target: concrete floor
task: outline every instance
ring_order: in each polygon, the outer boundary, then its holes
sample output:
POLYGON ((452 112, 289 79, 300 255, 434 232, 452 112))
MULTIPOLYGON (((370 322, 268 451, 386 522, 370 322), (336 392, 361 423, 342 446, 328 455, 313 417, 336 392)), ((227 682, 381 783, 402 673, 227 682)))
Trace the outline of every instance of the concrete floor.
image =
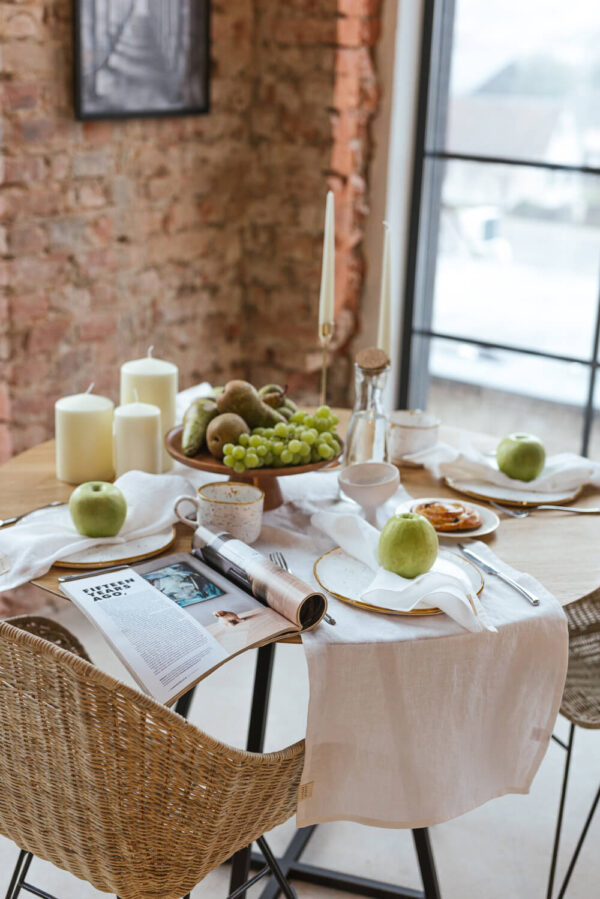
MULTIPOLYGON (((544 899, 564 753, 552 742, 529 796, 506 796, 460 818, 430 830, 444 899, 544 899)), ((371 828, 341 822, 321 826, 306 850, 306 860, 419 889, 420 882, 409 832, 371 828)), ((198 687, 190 718, 210 734, 238 746, 244 746, 255 653, 247 653, 228 663, 198 687)), ((307 704, 307 673, 302 647, 280 646, 277 651, 266 749, 281 748, 300 738, 304 732, 307 704)), ((577 732, 563 840, 564 856, 571 852, 600 778, 600 732, 577 732)), ((53 614, 81 638, 97 665, 129 682, 129 677, 102 638, 72 605, 59 601, 53 614)), ((570 899, 596 899, 600 894, 600 814, 596 815, 567 894, 570 899)), ((106 895, 46 863, 34 861, 28 879, 61 899, 90 899, 106 895)), ((228 871, 220 868, 194 889, 192 899, 223 899, 227 895, 228 871)), ((0 838, 0 896, 6 890, 18 850, 10 841, 0 838)), ((341 899, 349 894, 296 884, 299 899, 341 899)), ((271 842, 276 852, 282 850, 294 829, 293 820, 272 833, 271 842)), ((260 885, 249 891, 249 899, 259 899, 260 885)), ((556 728, 564 737, 568 726, 561 720, 556 728)))

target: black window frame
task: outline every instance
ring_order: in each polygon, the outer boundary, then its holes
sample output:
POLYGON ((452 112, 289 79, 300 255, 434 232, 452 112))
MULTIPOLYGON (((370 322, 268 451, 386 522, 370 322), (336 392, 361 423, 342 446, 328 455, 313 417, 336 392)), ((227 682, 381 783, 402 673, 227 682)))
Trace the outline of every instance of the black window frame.
POLYGON ((423 0, 419 75, 413 158, 413 176, 409 216, 408 242, 402 301, 403 319, 398 391, 400 409, 422 404, 427 391, 428 366, 415 381, 413 350, 415 339, 425 346, 428 360, 431 339, 442 339, 485 349, 506 351, 520 355, 528 355, 556 361, 580 364, 588 369, 587 395, 585 405, 581 406, 582 418, 581 453, 588 456, 594 413, 594 399, 600 341, 600 266, 595 324, 590 358, 576 357, 549 352, 526 346, 501 344, 465 336, 440 332, 430 327, 415 327, 415 316, 417 309, 431 322, 433 307, 442 186, 447 162, 455 161, 489 165, 506 165, 600 176, 600 168, 514 158, 452 152, 442 149, 445 137, 456 0, 423 0))

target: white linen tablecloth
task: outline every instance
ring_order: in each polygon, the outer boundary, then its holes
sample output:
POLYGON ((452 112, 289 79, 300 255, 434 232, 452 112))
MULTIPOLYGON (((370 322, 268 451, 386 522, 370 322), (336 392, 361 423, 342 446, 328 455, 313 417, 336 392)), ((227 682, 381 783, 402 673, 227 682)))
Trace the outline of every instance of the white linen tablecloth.
MULTIPOLYGON (((566 670, 568 646, 566 619, 558 601, 535 580, 500 563, 484 543, 476 543, 477 550, 538 594, 542 603, 536 608, 492 575, 486 575, 481 601, 498 633, 469 633, 445 615, 414 618, 367 613, 329 596, 329 610, 337 625, 323 624, 303 636, 310 678, 310 698, 306 736, 306 759, 299 796, 297 826, 341 819, 385 827, 423 827, 446 821, 506 793, 527 793, 546 750, 560 703, 566 670)), ((338 495, 335 473, 314 473, 282 479, 285 505, 266 514, 257 550, 281 549, 294 572, 316 586, 311 568, 317 555, 331 548, 331 542, 310 525, 310 516, 316 511, 335 507, 338 495)), ((407 495, 401 490, 380 514, 383 521, 407 495)))

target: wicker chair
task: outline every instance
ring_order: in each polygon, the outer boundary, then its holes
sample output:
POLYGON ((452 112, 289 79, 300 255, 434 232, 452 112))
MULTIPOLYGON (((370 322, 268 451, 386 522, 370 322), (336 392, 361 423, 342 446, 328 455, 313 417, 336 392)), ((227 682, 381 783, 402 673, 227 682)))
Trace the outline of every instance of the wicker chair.
POLYGON ((6 898, 15 899, 22 889, 44 897, 48 895, 24 881, 33 854, 91 883, 96 889, 119 895, 123 899, 178 899, 235 852, 256 839, 268 865, 230 899, 270 872, 289 899, 296 897, 261 835, 289 818, 295 809, 304 756, 303 742, 271 754, 254 754, 234 749, 206 735, 173 712, 98 670, 90 663, 82 646, 63 628, 45 619, 22 618, 0 623, 0 832, 22 848, 6 898))
MULTIPOLYGON (((576 726, 588 729, 600 729, 600 593, 596 593, 565 607, 569 629, 569 664, 560 712, 570 723, 568 743, 553 737, 566 751, 566 758, 556 831, 547 894, 547 899, 552 899, 552 895, 560 840, 571 756, 576 726)), ((578 842, 556 899, 563 898, 600 798, 600 786, 592 803, 578 842)))

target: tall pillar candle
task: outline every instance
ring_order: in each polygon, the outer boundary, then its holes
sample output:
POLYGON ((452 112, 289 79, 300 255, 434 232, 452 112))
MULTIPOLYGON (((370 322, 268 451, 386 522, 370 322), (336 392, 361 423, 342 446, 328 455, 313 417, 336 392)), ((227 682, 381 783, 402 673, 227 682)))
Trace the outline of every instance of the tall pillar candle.
POLYGON ((93 480, 111 480, 114 475, 113 450, 113 416, 114 406, 110 399, 89 393, 82 393, 59 399, 55 405, 56 469, 57 479, 73 484, 78 484, 93 480))
POLYGON ((127 471, 135 470, 156 474, 162 472, 162 438, 161 413, 158 406, 139 402, 135 402, 117 407, 114 414, 114 453, 116 474, 118 478, 127 471))
MULTIPOLYGON (((175 426, 176 410, 176 396, 178 388, 178 367, 167 361, 153 358, 150 349, 147 357, 127 362, 121 366, 121 380, 120 403, 124 405, 137 401, 158 406, 161 413, 161 427, 163 436, 175 426)), ((167 471, 172 467, 173 461, 162 445, 162 470, 167 471)))

